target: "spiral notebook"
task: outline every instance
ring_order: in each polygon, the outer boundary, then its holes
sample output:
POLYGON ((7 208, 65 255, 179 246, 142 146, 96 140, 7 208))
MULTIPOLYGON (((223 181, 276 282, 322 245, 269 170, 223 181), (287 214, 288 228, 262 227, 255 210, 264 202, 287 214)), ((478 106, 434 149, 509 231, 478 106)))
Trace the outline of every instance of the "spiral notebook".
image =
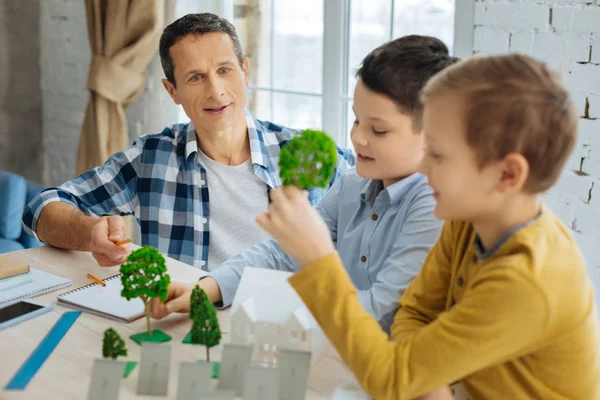
POLYGON ((131 322, 143 316, 144 314, 144 305, 141 299, 137 298, 128 300, 120 295, 123 288, 121 281, 121 274, 117 274, 104 279, 106 286, 103 286, 97 283, 92 283, 74 290, 64 293, 58 296, 58 300, 59 304, 82 311, 90 313, 111 319, 127 322, 131 322))
POLYGON ((11 303, 18 300, 31 298, 72 285, 72 280, 40 270, 31 267, 28 273, 8 278, 2 279, 0 287, 0 307, 5 304, 11 303))

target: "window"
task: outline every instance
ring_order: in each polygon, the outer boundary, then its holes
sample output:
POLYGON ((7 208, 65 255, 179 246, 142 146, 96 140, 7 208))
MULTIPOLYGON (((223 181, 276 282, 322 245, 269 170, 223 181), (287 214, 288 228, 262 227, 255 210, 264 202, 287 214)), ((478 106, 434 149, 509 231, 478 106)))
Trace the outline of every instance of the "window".
MULTIPOLYGON (((341 146, 350 147, 349 132, 354 117, 351 109, 356 70, 367 53, 384 42, 408 34, 424 34, 439 37, 449 46, 450 50, 457 49, 459 57, 471 54, 472 46, 474 0, 459 1, 453 0, 321 0, 291 1, 287 0, 229 0, 217 10, 207 9, 194 11, 213 11, 233 20, 250 65, 248 107, 255 117, 298 129, 311 128, 325 129, 341 146), (225 13, 223 7, 234 10, 225 13)), ((208 4, 214 2, 199 1, 208 4)))
POLYGON ((248 95, 248 108, 258 118, 272 121, 290 127, 304 127, 320 128, 322 123, 323 49, 323 8, 324 0, 291 1, 287 0, 237 0, 234 6, 234 22, 250 64, 250 89, 248 95))

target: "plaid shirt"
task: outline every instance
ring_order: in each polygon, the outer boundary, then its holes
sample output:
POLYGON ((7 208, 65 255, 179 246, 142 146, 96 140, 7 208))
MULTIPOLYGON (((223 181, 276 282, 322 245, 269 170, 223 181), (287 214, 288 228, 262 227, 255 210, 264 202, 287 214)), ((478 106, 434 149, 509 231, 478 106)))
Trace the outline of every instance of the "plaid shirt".
MULTIPOLYGON (((141 227, 141 244, 155 247, 168 256, 202 269, 208 270, 208 256, 210 236, 210 211, 206 172, 198 159, 198 147, 195 129, 191 122, 187 124, 175 124, 158 134, 150 134, 139 137, 130 147, 110 157, 104 165, 88 171, 56 188, 47 189, 38 195, 25 209, 23 224, 26 231, 36 237, 36 226, 43 207, 52 202, 60 201, 71 204, 87 214, 97 217, 111 215, 135 215, 141 227)), ((268 191, 281 185, 278 164, 280 150, 298 131, 255 119, 249 113, 246 117, 254 174, 265 183, 268 191)), ((338 149, 338 163, 330 185, 346 170, 354 165, 355 157, 349 150, 338 149)), ((325 192, 320 189, 313 189, 309 195, 312 204, 316 204, 325 192)))

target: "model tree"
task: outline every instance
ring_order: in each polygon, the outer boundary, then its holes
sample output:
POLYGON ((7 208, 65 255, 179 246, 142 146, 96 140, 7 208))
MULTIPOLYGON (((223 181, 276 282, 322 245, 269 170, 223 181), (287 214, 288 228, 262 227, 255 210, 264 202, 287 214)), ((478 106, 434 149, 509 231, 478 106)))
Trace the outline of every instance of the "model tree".
POLYGON ((317 187, 322 188, 327 187, 333 175, 337 159, 337 149, 333 140, 325 132, 314 130, 304 130, 301 134, 290 141, 282 148, 279 159, 280 175, 284 186, 294 185, 302 189, 308 189, 317 187))
POLYGON ((170 277, 167 272, 164 258, 157 249, 149 246, 146 246, 134 251, 129 255, 125 264, 121 265, 120 269, 123 288, 121 295, 129 300, 133 298, 140 298, 144 304, 148 336, 152 336, 152 331, 150 327, 150 302, 152 298, 159 298, 163 303, 166 299, 168 294, 168 289, 170 282, 170 277))
POLYGON ((210 361, 209 349, 219 344, 221 339, 221 333, 216 311, 214 305, 209 301, 205 292, 197 285, 193 290, 191 295, 189 316, 192 321, 191 338, 191 344, 204 345, 206 348, 206 360, 210 361))
POLYGON ((104 358, 110 358, 115 359, 119 356, 127 356, 127 350, 126 345, 124 341, 116 331, 112 328, 108 328, 104 333, 103 342, 102 353, 104 358))

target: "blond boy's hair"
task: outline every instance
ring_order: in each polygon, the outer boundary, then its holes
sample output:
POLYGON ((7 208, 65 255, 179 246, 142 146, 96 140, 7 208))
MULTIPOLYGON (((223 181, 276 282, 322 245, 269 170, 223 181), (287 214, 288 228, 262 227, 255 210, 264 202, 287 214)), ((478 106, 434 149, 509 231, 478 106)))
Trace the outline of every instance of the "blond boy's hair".
POLYGON ((542 63, 524 55, 512 54, 499 56, 469 58, 442 71, 429 81, 422 93, 422 100, 426 103, 427 99, 443 95, 451 99, 459 98, 464 106, 464 119, 467 143, 475 150, 479 166, 483 167, 490 162, 500 160, 510 153, 515 152, 523 155, 529 164, 530 171, 524 189, 528 193, 541 193, 553 186, 558 179, 564 166, 576 143, 578 126, 578 117, 573 103, 557 75, 542 63))

